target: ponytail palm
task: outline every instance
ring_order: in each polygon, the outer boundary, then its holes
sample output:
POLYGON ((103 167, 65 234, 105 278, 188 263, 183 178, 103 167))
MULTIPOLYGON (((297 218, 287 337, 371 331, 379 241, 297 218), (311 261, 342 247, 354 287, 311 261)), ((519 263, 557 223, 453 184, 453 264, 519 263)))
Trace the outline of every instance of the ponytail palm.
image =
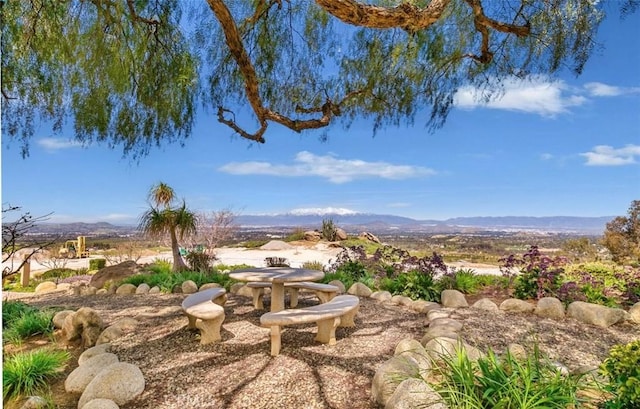
POLYGON ((170 205, 173 200, 173 190, 164 183, 161 183, 151 189, 149 196, 155 203, 150 205, 150 209, 143 213, 140 219, 139 225, 139 229, 146 235, 154 237, 162 237, 169 235, 171 241, 171 245, 173 258, 173 271, 175 272, 187 269, 186 265, 180 254, 179 248, 178 239, 182 240, 185 235, 195 234, 196 230, 197 220, 195 213, 189 210, 183 200, 181 207, 173 208, 170 205))

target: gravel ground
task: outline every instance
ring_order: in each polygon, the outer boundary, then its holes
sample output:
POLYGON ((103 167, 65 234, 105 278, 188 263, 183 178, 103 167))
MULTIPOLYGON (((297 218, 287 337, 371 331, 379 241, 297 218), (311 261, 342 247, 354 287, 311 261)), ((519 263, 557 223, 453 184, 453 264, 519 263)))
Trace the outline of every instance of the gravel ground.
MULTIPOLYGON (((70 296, 61 292, 24 298, 31 304, 38 306, 61 306, 72 309, 87 306, 96 309, 107 323, 122 317, 135 317, 140 322, 137 330, 113 342, 112 350, 122 361, 138 365, 145 376, 146 387, 141 397, 121 408, 229 408, 326 408, 341 409, 378 408, 370 399, 371 381, 377 367, 393 355, 393 351, 400 340, 409 337, 420 340, 426 329, 425 316, 399 306, 383 304, 363 297, 355 328, 338 328, 337 345, 331 346, 315 343, 315 325, 290 327, 283 333, 281 355, 270 357, 269 330, 259 326, 259 318, 263 311, 254 311, 249 298, 231 295, 225 307, 226 319, 223 325, 222 342, 203 346, 199 344, 198 332, 186 329, 187 321, 179 307, 184 295, 170 294, 139 296, 70 296)), ((556 321, 537 318, 530 314, 494 314, 472 309, 460 309, 454 315, 463 322, 462 337, 469 343, 486 350, 488 346, 500 353, 511 341, 530 346, 536 339, 543 352, 572 369, 582 366, 595 366, 604 358, 611 346, 640 338, 640 327, 624 324, 605 329, 581 325, 572 320, 556 321)), ((58 408, 75 408, 78 397, 65 394, 60 380, 52 389, 58 408)), ((300 306, 317 304, 315 297, 301 293, 300 306)), ((68 370, 76 368, 73 362, 68 370)))

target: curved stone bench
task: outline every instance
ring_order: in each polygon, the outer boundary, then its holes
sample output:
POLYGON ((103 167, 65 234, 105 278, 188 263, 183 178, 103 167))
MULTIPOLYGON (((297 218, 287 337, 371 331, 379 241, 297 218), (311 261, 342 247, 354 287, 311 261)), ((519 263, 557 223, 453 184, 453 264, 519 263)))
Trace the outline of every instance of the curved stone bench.
MULTIPOLYGON (((320 303, 326 303, 335 297, 339 291, 338 287, 332 285, 312 282, 294 282, 290 283, 285 283, 285 287, 288 291, 290 295, 290 307, 293 308, 298 305, 298 290, 310 290, 314 292, 320 301, 320 303)), ((267 282, 249 282, 246 287, 251 288, 254 308, 259 310, 264 309, 263 298, 265 288, 271 288, 271 283, 267 282)))
POLYGON ((188 328, 196 328, 200 329, 201 335, 201 344, 207 344, 221 340, 220 329, 225 317, 223 305, 227 300, 225 288, 211 288, 190 295, 185 298, 182 303, 182 309, 189 319, 188 328))
POLYGON ((332 345, 336 344, 335 331, 338 326, 345 327, 351 327, 355 325, 354 319, 359 307, 359 297, 351 295, 340 295, 325 303, 305 308, 283 310, 283 311, 267 313, 261 316, 260 320, 261 326, 270 328, 271 332, 271 356, 278 356, 281 346, 281 330, 283 326, 316 322, 318 326, 317 334, 315 340, 322 343, 332 345))

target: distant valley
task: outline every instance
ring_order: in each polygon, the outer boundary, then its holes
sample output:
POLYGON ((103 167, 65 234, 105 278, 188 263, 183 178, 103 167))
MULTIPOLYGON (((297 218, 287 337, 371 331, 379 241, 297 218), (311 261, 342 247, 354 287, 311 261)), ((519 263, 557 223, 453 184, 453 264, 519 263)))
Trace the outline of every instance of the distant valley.
MULTIPOLYGON (((324 220, 331 219, 338 226, 350 233, 365 231, 382 234, 399 233, 417 234, 458 233, 470 233, 491 231, 500 232, 561 233, 584 235, 600 235, 605 231, 606 223, 615 217, 575 217, 567 216, 545 217, 519 217, 515 216, 493 217, 460 217, 443 220, 418 220, 401 216, 358 213, 351 214, 289 214, 267 215, 240 215, 235 219, 241 230, 281 230, 297 228, 308 229, 320 229, 324 220)), ((129 236, 137 233, 136 226, 130 225, 116 225, 104 222, 94 223, 77 223, 40 223, 29 234, 42 235, 80 235, 101 237, 114 236, 129 236)))

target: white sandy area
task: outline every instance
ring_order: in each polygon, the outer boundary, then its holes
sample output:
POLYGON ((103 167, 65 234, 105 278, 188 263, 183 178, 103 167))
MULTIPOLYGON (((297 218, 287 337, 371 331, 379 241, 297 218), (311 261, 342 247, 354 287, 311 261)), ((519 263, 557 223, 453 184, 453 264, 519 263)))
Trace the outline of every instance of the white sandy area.
MULTIPOLYGON (((234 265, 244 264, 256 267, 265 267, 265 257, 282 257, 287 259, 290 266, 296 268, 301 267, 306 262, 319 262, 326 266, 333 262, 341 249, 336 247, 331 247, 325 243, 320 242, 312 246, 290 245, 290 248, 269 250, 265 249, 237 247, 215 249, 215 254, 218 259, 215 264, 234 265)), ((447 264, 454 268, 472 269, 481 274, 501 275, 501 273, 496 266, 459 261, 447 264)), ((162 252, 155 255, 144 256, 136 261, 140 264, 145 264, 160 260, 172 261, 172 252, 162 252)), ((79 259, 71 259, 66 262, 65 267, 74 269, 89 268, 89 259, 103 258, 99 255, 91 255, 91 258, 79 259)), ((32 259, 31 266, 31 272, 36 275, 51 268, 41 264, 32 259)))

